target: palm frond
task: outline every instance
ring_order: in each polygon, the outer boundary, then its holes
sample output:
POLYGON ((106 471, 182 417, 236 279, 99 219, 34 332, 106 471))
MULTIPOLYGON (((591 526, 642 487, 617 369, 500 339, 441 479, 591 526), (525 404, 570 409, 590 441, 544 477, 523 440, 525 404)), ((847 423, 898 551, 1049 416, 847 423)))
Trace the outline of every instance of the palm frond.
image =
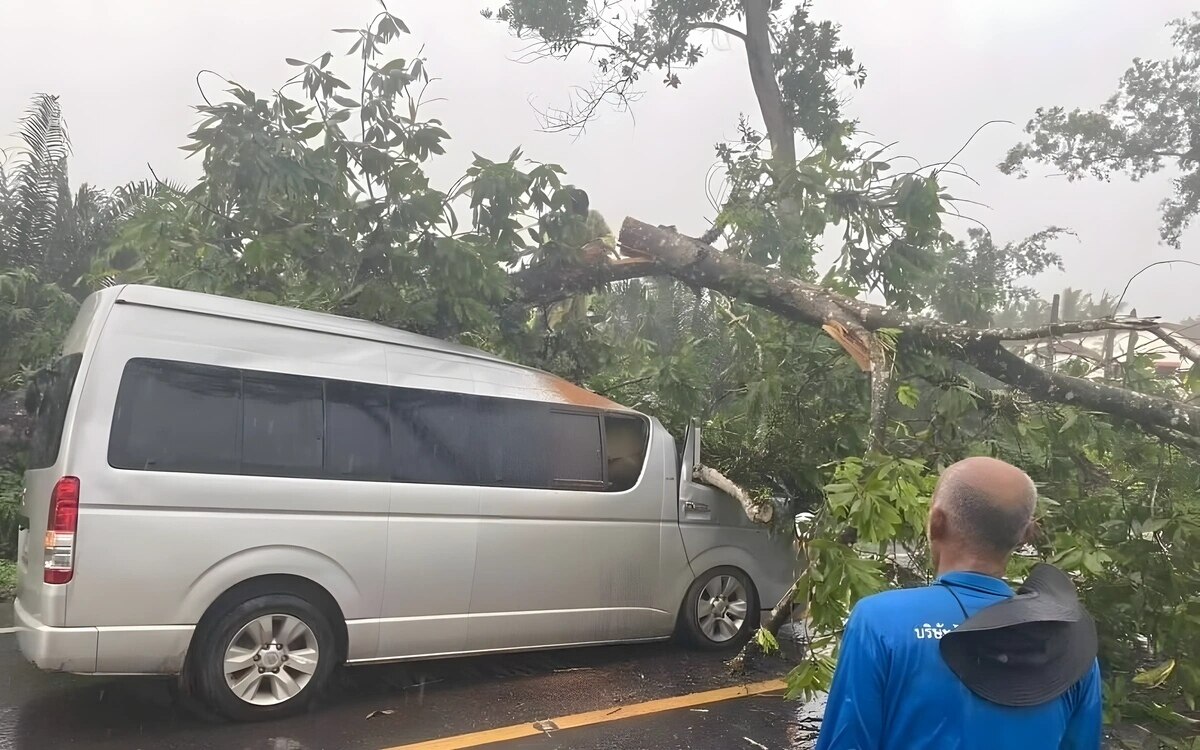
POLYGON ((67 157, 70 152, 70 144, 57 95, 37 94, 19 124, 18 134, 23 146, 17 153, 7 179, 6 203, 0 235, 0 264, 9 267, 27 266, 42 267, 47 262, 48 245, 55 228, 61 193, 67 182, 67 157))
POLYGON ((147 204, 149 200, 165 195, 182 195, 186 189, 182 184, 170 181, 150 180, 131 181, 113 190, 110 199, 108 220, 115 222, 122 222, 139 213, 147 204))

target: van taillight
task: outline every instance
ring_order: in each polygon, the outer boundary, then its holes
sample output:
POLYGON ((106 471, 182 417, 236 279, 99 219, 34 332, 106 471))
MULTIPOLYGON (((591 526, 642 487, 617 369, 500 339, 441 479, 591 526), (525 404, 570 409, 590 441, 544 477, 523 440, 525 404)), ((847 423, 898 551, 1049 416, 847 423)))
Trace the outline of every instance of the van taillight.
POLYGON ((74 564, 75 536, 77 527, 80 480, 75 477, 63 477, 55 485, 51 500, 44 549, 44 582, 50 584, 64 584, 70 582, 73 576, 74 564))

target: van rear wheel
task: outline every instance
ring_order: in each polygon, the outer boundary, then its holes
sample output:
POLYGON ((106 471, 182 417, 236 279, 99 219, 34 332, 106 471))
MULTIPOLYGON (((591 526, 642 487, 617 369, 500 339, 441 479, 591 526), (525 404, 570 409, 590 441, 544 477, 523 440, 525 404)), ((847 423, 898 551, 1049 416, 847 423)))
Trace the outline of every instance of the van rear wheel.
POLYGON ((196 689, 203 700, 226 717, 237 720, 257 720, 289 716, 304 711, 326 683, 337 661, 335 637, 327 616, 308 601, 293 595, 273 594, 253 598, 233 608, 207 625, 201 634, 193 662, 196 689))
POLYGON ((717 567, 699 576, 688 590, 680 616, 680 629, 690 645, 703 650, 717 651, 738 649, 747 642, 758 624, 760 614, 757 593, 748 576, 741 570, 731 567, 717 567))

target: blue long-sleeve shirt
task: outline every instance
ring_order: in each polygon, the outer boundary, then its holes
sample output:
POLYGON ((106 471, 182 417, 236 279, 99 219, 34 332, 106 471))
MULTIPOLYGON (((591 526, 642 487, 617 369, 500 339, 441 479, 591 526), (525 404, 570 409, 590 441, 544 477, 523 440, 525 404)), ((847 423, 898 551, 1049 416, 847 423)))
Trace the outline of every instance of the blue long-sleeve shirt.
POLYGON ((975 573, 953 572, 938 580, 953 587, 953 595, 942 585, 886 592, 861 600, 853 610, 846 629, 816 750, 1099 750, 1101 741, 1101 686, 1098 665, 1061 697, 1037 707, 1012 708, 994 704, 974 695, 945 664, 939 653, 939 638, 962 623, 964 608, 969 615, 1014 593, 1002 580, 975 573))

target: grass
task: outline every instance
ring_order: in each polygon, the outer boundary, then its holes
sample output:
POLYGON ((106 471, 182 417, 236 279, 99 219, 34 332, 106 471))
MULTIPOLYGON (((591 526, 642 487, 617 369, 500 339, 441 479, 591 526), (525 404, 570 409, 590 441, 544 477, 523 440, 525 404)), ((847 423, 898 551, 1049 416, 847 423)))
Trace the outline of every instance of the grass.
POLYGON ((15 595, 16 583, 16 563, 13 561, 0 559, 0 602, 6 601, 10 599, 15 595))

